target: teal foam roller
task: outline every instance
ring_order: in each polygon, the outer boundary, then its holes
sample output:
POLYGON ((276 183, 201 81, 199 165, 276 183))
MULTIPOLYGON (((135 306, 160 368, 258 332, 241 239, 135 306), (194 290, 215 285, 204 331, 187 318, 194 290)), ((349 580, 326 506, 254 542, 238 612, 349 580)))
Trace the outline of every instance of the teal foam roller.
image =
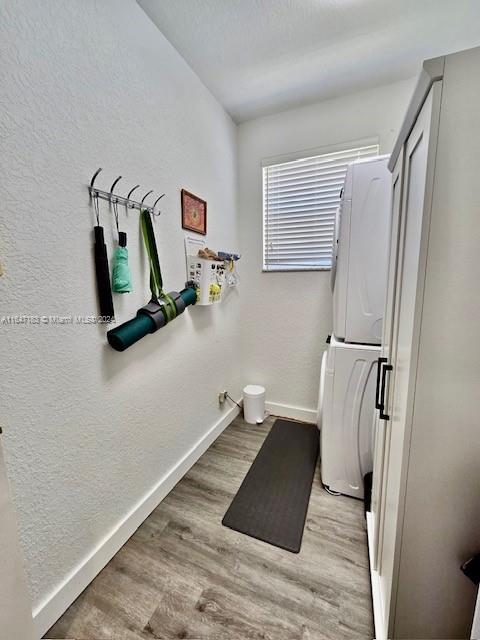
POLYGON ((145 314, 140 314, 130 320, 114 328, 107 332, 107 338, 110 345, 117 351, 123 351, 146 335, 155 331, 156 327, 155 323, 151 317, 145 314))
POLYGON ((196 303, 196 289, 193 287, 188 287, 181 291, 180 290, 180 295, 182 298, 186 306, 192 305, 196 303))
MULTIPOLYGON (((167 324, 168 319, 162 306, 152 302, 150 302, 139 310, 134 318, 114 328, 107 332, 107 339, 111 347, 118 351, 123 351, 148 334, 156 331, 167 324)), ((168 294, 177 298, 175 305, 176 309, 176 313, 175 317, 183 312, 185 307, 196 303, 196 289, 190 286, 177 293, 168 294)))

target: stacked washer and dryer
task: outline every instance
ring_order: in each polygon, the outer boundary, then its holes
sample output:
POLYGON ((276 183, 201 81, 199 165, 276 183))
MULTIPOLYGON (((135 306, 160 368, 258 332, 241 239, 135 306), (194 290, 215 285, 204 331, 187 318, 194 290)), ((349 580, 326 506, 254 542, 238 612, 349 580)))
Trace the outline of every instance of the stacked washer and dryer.
POLYGON ((330 343, 322 358, 318 420, 321 442, 321 481, 329 492, 364 498, 364 476, 373 469, 373 424, 377 378, 377 361, 380 354, 388 265, 390 222, 391 174, 387 168, 388 156, 374 157, 349 164, 336 218, 331 279, 333 298, 333 335, 326 340, 330 343))

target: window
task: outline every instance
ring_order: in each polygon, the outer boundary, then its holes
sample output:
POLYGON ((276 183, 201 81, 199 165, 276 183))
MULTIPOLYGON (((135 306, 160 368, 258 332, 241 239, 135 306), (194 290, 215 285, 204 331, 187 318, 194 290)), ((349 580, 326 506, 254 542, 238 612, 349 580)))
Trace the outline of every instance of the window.
POLYGON ((330 269, 332 262, 332 250, 335 214, 340 200, 340 192, 345 178, 347 165, 354 160, 378 155, 378 144, 369 145, 302 158, 291 161, 264 165, 263 170, 263 245, 264 249, 263 262, 263 271, 307 270, 330 269))

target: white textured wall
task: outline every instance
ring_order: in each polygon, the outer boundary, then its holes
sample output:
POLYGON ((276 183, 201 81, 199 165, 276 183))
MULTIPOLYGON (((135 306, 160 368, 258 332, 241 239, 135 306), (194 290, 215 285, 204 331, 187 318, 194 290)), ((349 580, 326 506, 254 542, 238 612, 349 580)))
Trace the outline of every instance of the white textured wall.
MULTIPOLYGON (((0 279, 0 314, 96 314, 97 310, 92 254, 92 216, 86 186, 97 166, 105 167, 98 184, 107 189, 119 173, 125 176, 118 189, 125 194, 138 180, 145 191, 167 192, 163 202, 164 215, 155 224, 165 284, 168 290, 181 288, 185 279, 183 233, 180 223, 180 188, 187 188, 208 200, 208 243, 215 248, 238 250, 236 206, 236 129, 233 122, 133 0, 2 1, 0 25, 1 92, 0 103, 1 260, 7 273, 0 279)), ((239 395, 238 352, 239 297, 234 293, 218 308, 190 309, 161 331, 121 354, 107 346, 104 326, 0 326, 0 358, 2 363, 1 422, 4 428, 7 462, 18 512, 34 608, 38 606, 178 460, 212 427, 222 414, 217 401, 218 390, 227 387, 235 398, 239 395)), ((130 318, 148 298, 147 270, 141 252, 137 213, 121 211, 121 225, 128 233, 135 292, 114 299, 119 322, 130 318)), ((112 214, 104 202, 100 210, 110 251, 115 238, 112 214)))
POLYGON ((332 306, 330 288, 330 272, 262 273, 262 178, 261 161, 266 158, 375 136, 379 137, 381 154, 391 151, 412 90, 412 81, 406 81, 257 119, 239 126, 239 213, 241 222, 242 258, 241 287, 243 300, 242 333, 245 376, 249 381, 266 385, 268 401, 309 409, 316 409, 317 404, 321 355, 327 334, 332 331, 332 306))

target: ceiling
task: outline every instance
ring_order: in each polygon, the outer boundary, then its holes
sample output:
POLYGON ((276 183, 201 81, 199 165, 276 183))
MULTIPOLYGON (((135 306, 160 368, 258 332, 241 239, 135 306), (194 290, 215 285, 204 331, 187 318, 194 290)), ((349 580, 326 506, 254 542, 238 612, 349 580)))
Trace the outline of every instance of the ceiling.
POLYGON ((237 122, 414 76, 419 70, 423 59, 469 47, 480 45, 480 0, 137 0, 153 21, 237 122))

